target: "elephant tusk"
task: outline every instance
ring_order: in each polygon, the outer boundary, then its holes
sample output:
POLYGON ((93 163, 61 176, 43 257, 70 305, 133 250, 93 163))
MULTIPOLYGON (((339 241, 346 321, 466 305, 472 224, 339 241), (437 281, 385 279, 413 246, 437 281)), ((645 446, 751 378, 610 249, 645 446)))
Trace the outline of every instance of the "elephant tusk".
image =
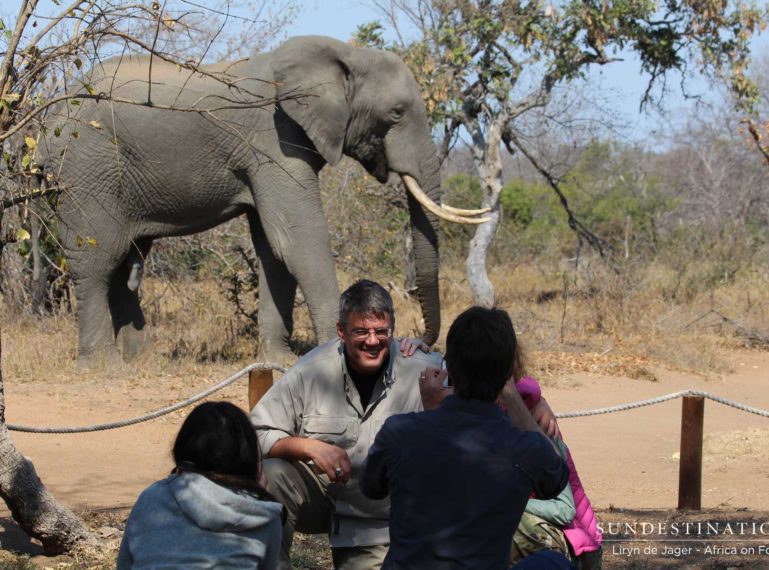
MULTIPOLYGON (((406 187, 420 204, 437 216, 448 221, 463 224, 483 224, 491 219, 488 217, 478 218, 468 217, 450 212, 445 208, 435 203, 421 188, 414 178, 408 175, 402 175, 402 179, 406 187)), ((479 211, 484 214, 488 209, 479 211)))
POLYGON ((445 212, 462 216, 475 216, 487 213, 491 211, 491 207, 487 207, 479 209, 465 209, 453 207, 445 204, 441 204, 440 207, 445 212))

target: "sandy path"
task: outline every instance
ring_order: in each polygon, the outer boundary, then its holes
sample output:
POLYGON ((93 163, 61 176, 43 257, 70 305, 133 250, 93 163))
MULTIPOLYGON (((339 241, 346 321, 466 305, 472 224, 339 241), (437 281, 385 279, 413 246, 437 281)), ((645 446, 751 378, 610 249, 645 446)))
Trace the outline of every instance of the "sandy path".
MULTIPOLYGON (((614 414, 562 420, 561 425, 591 499, 598 507, 653 508, 673 509, 677 506, 678 462, 674 457, 679 448, 681 399, 659 405, 614 414)), ((129 506, 143 487, 166 474, 171 466, 169 449, 184 413, 177 414, 137 426, 104 432, 73 435, 12 434, 22 452, 31 458, 44 482, 62 502, 76 509, 129 506)), ((124 419, 173 403, 197 392, 234 372, 230 369, 211 370, 210 383, 183 381, 168 375, 138 382, 82 380, 18 383, 6 378, 8 423, 36 425, 81 425, 124 419)), ((769 409, 769 353, 744 351, 727 355, 735 371, 717 380, 657 369, 658 382, 582 374, 565 377, 557 386, 544 388, 548 399, 555 410, 572 411, 612 405, 649 398, 688 388, 698 388, 763 409, 769 409)), ((769 420, 711 402, 705 404, 705 434, 720 436, 722 441, 715 457, 706 459, 703 475, 703 506, 769 510, 769 420)), ((246 407, 246 383, 240 383, 219 395, 246 407)))
MULTIPOLYGON (((591 500, 600 508, 614 506, 628 508, 673 508, 677 506, 679 461, 673 456, 679 451, 681 427, 681 398, 652 406, 612 414, 561 420, 565 440, 570 447, 591 500)), ((706 441, 702 485, 702 504, 704 508, 721 506, 733 508, 745 507, 765 510, 769 508, 769 452, 758 456, 755 451, 768 451, 769 419, 737 410, 709 400, 705 403, 704 428, 706 441), (708 436, 717 440, 709 444, 708 436)), ((756 352, 737 352, 728 356, 735 371, 717 380, 706 380, 697 376, 655 369, 659 382, 595 376, 572 377, 573 386, 546 389, 547 396, 554 409, 564 411, 583 410, 642 400, 686 389, 698 389, 769 411, 769 354, 756 352)))

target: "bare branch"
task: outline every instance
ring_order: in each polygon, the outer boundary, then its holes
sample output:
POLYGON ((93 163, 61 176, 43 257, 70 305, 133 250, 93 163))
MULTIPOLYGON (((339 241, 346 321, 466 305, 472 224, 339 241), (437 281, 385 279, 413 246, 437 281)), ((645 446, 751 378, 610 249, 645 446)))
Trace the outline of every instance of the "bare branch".
POLYGON ((57 188, 52 188, 41 192, 39 191, 21 195, 11 199, 5 199, 0 204, 0 212, 23 203, 25 203, 34 200, 40 199, 59 194, 61 190, 57 188))
POLYGON ((540 163, 519 140, 514 132, 510 131, 508 135, 510 139, 515 146, 545 179, 558 196, 561 204, 567 215, 569 227, 575 232, 580 240, 584 239, 600 256, 609 266, 612 270, 618 273, 618 270, 609 262, 609 244, 604 240, 594 234, 579 220, 569 206, 568 200, 560 187, 559 183, 548 169, 542 165, 540 163))
POLYGON ((24 0, 21 7, 18 18, 16 27, 11 37, 8 49, 0 69, 0 98, 5 96, 10 90, 8 83, 10 76, 17 47, 22 38, 23 32, 29 20, 32 16, 38 0, 24 0))

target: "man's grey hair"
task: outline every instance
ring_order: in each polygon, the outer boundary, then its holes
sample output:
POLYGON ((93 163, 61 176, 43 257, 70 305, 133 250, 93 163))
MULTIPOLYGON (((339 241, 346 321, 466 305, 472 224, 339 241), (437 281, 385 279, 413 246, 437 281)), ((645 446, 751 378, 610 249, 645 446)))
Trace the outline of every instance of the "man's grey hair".
POLYGON ((394 328, 395 320, 394 307, 391 295, 378 283, 368 280, 360 280, 351 286, 341 294, 339 305, 339 323, 345 327, 351 314, 356 313, 363 315, 373 315, 380 318, 389 315, 390 327, 394 328))

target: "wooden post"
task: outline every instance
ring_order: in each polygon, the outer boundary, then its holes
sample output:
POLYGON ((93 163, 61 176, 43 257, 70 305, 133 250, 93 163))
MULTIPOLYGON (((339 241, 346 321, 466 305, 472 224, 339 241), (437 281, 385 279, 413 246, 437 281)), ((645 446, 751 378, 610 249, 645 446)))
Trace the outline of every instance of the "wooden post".
POLYGON ((264 370, 254 369, 249 372, 249 389, 248 393, 249 403, 249 410, 252 410, 259 400, 260 400, 273 384, 273 370, 271 369, 264 370))
POLYGON ((702 464, 703 432, 704 408, 704 397, 698 396, 684 396, 682 404, 682 416, 680 454, 679 491, 678 510, 701 510, 702 464))

